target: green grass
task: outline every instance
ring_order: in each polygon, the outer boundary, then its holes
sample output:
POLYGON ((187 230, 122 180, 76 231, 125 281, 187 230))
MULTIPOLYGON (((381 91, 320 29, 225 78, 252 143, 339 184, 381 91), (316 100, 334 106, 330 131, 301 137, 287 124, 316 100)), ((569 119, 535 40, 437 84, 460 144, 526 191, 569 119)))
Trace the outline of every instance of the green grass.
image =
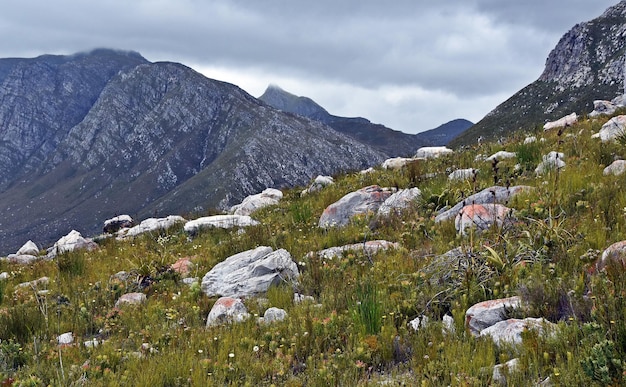
POLYGON ((222 385, 285 385, 289 386, 372 385, 393 381, 407 385, 452 386, 490 385, 492 367, 514 358, 520 359, 520 368, 509 375, 509 385, 532 385, 549 377, 555 385, 623 385, 626 358, 625 283, 622 267, 610 267, 606 273, 590 274, 595 260, 608 245, 626 239, 626 196, 623 177, 603 176, 601 170, 617 156, 626 157, 626 149, 620 143, 602 144, 589 137, 605 120, 583 121, 568 130, 579 137, 540 133, 547 141, 524 145, 522 133, 502 144, 484 143, 440 159, 421 162, 403 170, 336 176, 336 184, 300 198, 301 187, 286 191, 282 202, 252 215, 262 223, 243 232, 210 229, 189 240, 180 226, 130 241, 105 240, 96 251, 71 253, 23 267, 0 261, 0 269, 11 276, 0 283, 0 381, 12 378, 15 385, 166 386, 222 385), (205 328, 205 319, 216 299, 204 296, 197 285, 188 286, 166 267, 184 257, 190 257, 195 265, 191 275, 198 278, 230 255, 262 245, 288 250, 302 273, 296 286, 273 286, 262 299, 251 298, 244 300, 253 318, 243 323, 205 328), (542 337, 527 333, 521 346, 497 347, 491 340, 474 338, 464 329, 465 310, 478 301, 520 295, 528 306, 520 315, 542 316, 560 325, 556 336, 542 337), (514 227, 458 236, 452 222, 434 224, 435 212, 493 184, 531 185, 535 189, 510 201, 517 219, 514 227), (348 193, 371 184, 403 188, 418 187, 423 193, 421 200, 403 214, 382 221, 360 216, 343 229, 319 229, 316 224, 324 208, 348 193), (331 260, 305 256, 309 251, 377 239, 399 242, 403 247, 369 256, 361 252, 350 252, 331 260), (567 165, 564 170, 537 177, 533 167, 551 150, 564 152, 567 165), (518 152, 517 159, 501 161, 496 172, 489 163, 474 161, 477 154, 488 155, 501 149, 518 152), (149 301, 138 307, 114 308, 117 297, 129 291, 145 292, 149 301), (446 170, 471 167, 482 170, 474 182, 448 182, 446 170), (268 325, 257 323, 255 319, 272 305, 287 310, 287 320, 268 325), (408 321, 425 314, 431 323, 416 333, 408 327, 408 321), (58 348, 55 336, 71 330, 77 344, 58 348), (443 253, 460 246, 465 254, 452 263, 440 260, 443 253), (17 285, 46 275, 51 279, 45 287, 21 287, 17 285), (453 315, 456 332, 442 332, 442 315, 453 315), (294 304, 293 292, 314 296, 313 303, 294 304), (87 349, 82 343, 95 338, 101 345, 87 349), (111 277, 122 270, 129 274, 124 278, 111 277))

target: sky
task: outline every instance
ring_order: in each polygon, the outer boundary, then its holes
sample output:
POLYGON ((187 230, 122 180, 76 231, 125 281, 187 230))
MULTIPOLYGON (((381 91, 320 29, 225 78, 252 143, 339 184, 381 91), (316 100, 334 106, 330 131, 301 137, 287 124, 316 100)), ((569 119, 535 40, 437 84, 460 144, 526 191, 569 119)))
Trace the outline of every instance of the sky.
POLYGON ((271 83, 293 94, 310 97, 332 114, 349 117, 360 116, 397 130, 414 133, 434 128, 453 119, 462 118, 477 122, 498 105, 541 75, 547 56, 564 34, 576 24, 596 18, 619 0, 395 0, 389 1, 375 0, 103 0, 96 2, 80 0, 18 0, 2 2, 0 9, 0 57, 33 57, 45 54, 71 54, 98 48, 109 48, 137 51, 150 61, 170 61, 182 63, 211 78, 235 84, 257 98, 271 83))

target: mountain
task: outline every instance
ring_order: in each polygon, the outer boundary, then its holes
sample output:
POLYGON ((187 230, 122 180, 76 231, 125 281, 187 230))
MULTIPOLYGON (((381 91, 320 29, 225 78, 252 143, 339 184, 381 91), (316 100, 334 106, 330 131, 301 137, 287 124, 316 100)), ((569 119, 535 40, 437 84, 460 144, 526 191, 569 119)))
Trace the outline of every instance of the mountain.
POLYGON ((364 168, 381 162, 385 155, 338 132, 320 122, 279 111, 256 99, 234 85, 209 79, 181 64, 164 62, 150 63, 138 54, 108 50, 97 50, 90 53, 68 56, 43 56, 38 58, 1 61, 0 100, 0 206, 2 210, 0 252, 9 254, 29 238, 44 246, 73 228, 89 234, 98 232, 105 218, 127 212, 140 219, 154 215, 181 214, 234 204, 246 196, 268 187, 303 185, 316 175, 364 168))
POLYGON ((434 145, 446 145, 449 140, 473 124, 466 120, 454 120, 435 129, 416 134, 408 134, 388 128, 383 125, 372 123, 363 117, 349 118, 332 115, 310 98, 294 95, 275 85, 270 85, 259 99, 277 109, 313 119, 328 125, 340 132, 385 153, 388 157, 405 156, 412 156, 419 147, 434 145))
POLYGON ((565 34, 548 56, 544 71, 536 81, 521 90, 497 107, 475 125, 452 142, 454 146, 471 143, 481 136, 487 139, 494 139, 519 129, 541 126, 547 121, 555 120, 570 113, 586 114, 593 110, 593 101, 598 99, 609 100, 621 94, 624 89, 624 69, 626 26, 626 1, 622 1, 616 5, 608 9, 599 17, 591 21, 578 24, 565 34))

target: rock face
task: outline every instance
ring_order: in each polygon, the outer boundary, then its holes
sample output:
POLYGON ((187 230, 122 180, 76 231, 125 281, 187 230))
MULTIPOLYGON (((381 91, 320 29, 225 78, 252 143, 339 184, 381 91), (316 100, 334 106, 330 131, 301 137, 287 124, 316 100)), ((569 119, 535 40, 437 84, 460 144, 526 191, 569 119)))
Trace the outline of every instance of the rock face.
POLYGON ((614 141, 617 137, 626 133, 626 115, 621 115, 612 118, 604 124, 599 132, 599 136, 602 142, 614 141))
POLYGON ((15 59, 2 66, 0 120, 0 208, 7 208, 0 226, 0 251, 16 251, 19 243, 32 235, 37 235, 41 244, 50 244, 59 237, 58 230, 71 225, 90 235, 98 233, 104 214, 111 211, 137 214, 138 220, 159 214, 198 212, 210 208, 225 209, 266 188, 304 185, 318 174, 331 175, 340 171, 359 170, 382 163, 386 155, 343 134, 320 122, 279 111, 256 99, 234 85, 209 79, 181 64, 164 62, 150 63, 137 54, 100 50, 96 52, 65 57, 48 56, 32 59, 15 59))
POLYGON ((467 310, 465 316, 465 323, 471 334, 475 336, 479 335, 481 331, 501 321, 506 320, 509 312, 514 309, 518 309, 521 305, 521 301, 518 296, 508 298, 484 301, 474 305, 467 310))
POLYGON ((452 141, 450 145, 473 144, 480 135, 488 139, 496 139, 503 135, 508 136, 514 131, 525 129, 550 120, 555 120, 573 112, 583 115, 593 111, 592 102, 600 97, 611 99, 623 93, 624 79, 624 33, 626 33, 626 3, 621 1, 593 20, 577 24, 563 36, 548 56, 543 73, 537 80, 506 100, 468 130, 452 141))
POLYGON ((130 228, 135 225, 133 219, 128 215, 121 215, 110 219, 107 219, 104 223, 103 232, 110 234, 118 232, 121 228, 130 228))
POLYGON ((167 229, 175 225, 186 221, 182 216, 176 216, 172 215, 165 218, 149 218, 144 220, 140 224, 129 229, 123 229, 118 232, 118 239, 122 239, 134 237, 138 236, 145 233, 158 231, 167 229))
POLYGON ((561 128, 571 126, 577 122, 578 118, 577 114, 574 112, 559 119, 555 121, 547 122, 543 127, 544 131, 545 131, 556 128, 561 128))
POLYGON ((532 188, 528 186, 514 186, 509 188, 500 186, 492 186, 468 197, 464 200, 458 203, 450 209, 442 212, 435 217, 435 222, 440 222, 454 219, 464 206, 471 204, 486 204, 493 203, 506 204, 516 195, 532 188))
POLYGON ((474 228, 479 231, 485 230, 495 225, 498 227, 502 227, 510 220, 511 214, 511 209, 500 204, 473 204, 463 207, 455 219, 455 227, 458 233, 462 235, 466 235, 469 228, 474 228))
POLYGON ((214 227, 227 229, 236 227, 239 228, 258 225, 259 222, 246 215, 213 215, 215 216, 202 217, 185 223, 184 228, 185 231, 190 234, 194 234, 201 229, 214 227))
POLYGON ((368 255, 373 255, 381 251, 386 250, 391 248, 396 249, 401 246, 395 242, 390 242, 383 240, 375 240, 373 241, 369 241, 362 243, 353 244, 342 246, 328 248, 317 252, 308 252, 307 257, 315 255, 323 259, 333 259, 340 256, 349 251, 361 251, 368 255))
POLYGON ((408 208, 415 203, 421 196, 421 191, 416 187, 408 189, 402 189, 394 193, 385 200, 378 209, 377 214, 384 217, 389 216, 392 214, 400 214, 404 210, 408 208))
POLYGON ((443 145, 438 147, 423 147, 418 149, 414 157, 415 158, 426 158, 424 159, 432 158, 436 158, 444 155, 453 153, 453 150, 449 149, 443 145))
POLYGON ((271 247, 262 246, 255 249, 236 254, 217 264, 202 278, 201 287, 204 293, 209 297, 220 296, 245 297, 265 293, 270 286, 287 281, 295 281, 299 275, 298 267, 287 251, 283 249, 273 251, 271 247))
POLYGON ((220 325, 227 323, 240 322, 245 321, 250 316, 246 308, 241 299, 230 297, 221 297, 216 301, 207 317, 206 327, 210 327, 220 325))
POLYGON ((324 211, 318 223, 319 227, 341 227, 347 225, 352 217, 359 215, 364 215, 376 213, 384 201, 393 194, 389 189, 382 188, 376 185, 372 185, 348 194, 343 197, 338 201, 328 206, 324 211))
POLYGON ((241 203, 231 207, 230 212, 235 215, 239 215, 248 216, 260 209, 269 206, 278 204, 283 197, 283 194, 280 190, 269 188, 258 194, 247 196, 241 203))
POLYGON ((626 173, 626 160, 615 160, 613 163, 606 167, 603 171, 603 175, 620 175, 624 174, 625 171, 626 173))

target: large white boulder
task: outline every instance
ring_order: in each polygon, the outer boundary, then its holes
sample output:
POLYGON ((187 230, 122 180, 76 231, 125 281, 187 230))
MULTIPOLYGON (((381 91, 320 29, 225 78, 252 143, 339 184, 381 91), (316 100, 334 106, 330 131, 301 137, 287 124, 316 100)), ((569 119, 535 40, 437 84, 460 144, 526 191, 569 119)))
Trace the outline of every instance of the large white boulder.
POLYGON ((534 330, 538 331, 540 335, 549 334, 555 329, 556 325, 542 318, 531 318, 530 317, 523 319, 510 319, 498 322, 491 326, 482 330, 479 336, 490 336, 496 344, 521 344, 523 331, 534 330))
POLYGON ((299 275, 298 267, 287 250, 281 249, 275 251, 270 247, 262 246, 255 249, 236 254, 217 264, 202 278, 201 287, 204 293, 210 297, 219 296, 246 297, 265 293, 269 287, 287 281, 295 281, 299 275))
POLYGON ((378 216, 388 216, 392 214, 400 214, 404 210, 408 208, 418 200, 421 196, 421 191, 415 187, 414 188, 402 189, 394 193, 385 200, 380 206, 377 212, 378 216))
POLYGON ((501 321, 508 319, 508 315, 512 310, 520 308, 521 304, 520 298, 516 296, 508 298, 491 300, 485 301, 475 304, 466 311, 465 318, 465 323, 471 334, 475 336, 479 335, 481 331, 501 321))
POLYGON ((215 216, 202 217, 185 223, 184 228, 185 231, 190 234, 194 234, 199 230, 203 228, 211 228, 211 227, 228 229, 236 227, 240 228, 258 225, 259 222, 246 215, 213 215, 215 216))
POLYGON ((514 158, 518 156, 515 152, 503 151, 499 151, 486 158, 485 161, 492 162, 490 161, 496 160, 500 161, 506 159, 514 158))
POLYGON ((601 115, 612 115, 616 111, 617 107, 613 102, 604 100, 593 100, 594 109, 588 116, 592 118, 597 117, 601 115))
POLYGON ((241 215, 248 216, 260 209, 269 206, 278 204, 283 197, 283 194, 279 189, 269 188, 260 193, 246 197, 241 203, 231 207, 229 212, 234 215, 241 215))
POLYGON ((625 171, 626 173, 626 160, 615 160, 613 163, 606 167, 603 171, 603 175, 622 175, 625 171))
POLYGON ((555 121, 549 122, 547 122, 544 126, 544 131, 546 131, 555 128, 559 128, 571 126, 576 123, 578 118, 576 113, 572 113, 559 119, 555 121))
POLYGON ((29 240, 16 252, 16 255, 28 255, 37 256, 39 253, 39 249, 38 247, 33 241, 29 240))
POLYGON ((75 230, 73 230, 65 236, 59 239, 52 247, 48 249, 48 258, 53 258, 60 254, 71 251, 83 249, 88 250, 92 250, 97 248, 97 244, 92 240, 88 238, 84 238, 81 233, 75 230))
POLYGON ((477 175, 479 171, 478 169, 471 168, 467 168, 465 169, 459 169, 455 170, 448 175, 448 179, 451 181, 457 181, 468 180, 472 179, 477 175))
POLYGON ((318 222, 318 226, 323 228, 332 227, 340 227, 348 225, 351 218, 357 215, 362 215, 373 214, 377 212, 379 208, 386 199, 392 195, 392 191, 387 188, 382 188, 376 185, 372 185, 347 194, 338 201, 330 205, 325 209, 318 222))
POLYGON ((621 115, 612 118, 604 124, 598 134, 602 142, 606 142, 615 140, 618 136, 626 134, 626 115, 621 115))
POLYGON ((134 237, 148 232, 152 232, 167 229, 179 223, 185 222, 184 217, 171 215, 165 218, 150 218, 146 219, 136 226, 132 227, 128 229, 121 229, 117 234, 117 239, 124 239, 134 237))

